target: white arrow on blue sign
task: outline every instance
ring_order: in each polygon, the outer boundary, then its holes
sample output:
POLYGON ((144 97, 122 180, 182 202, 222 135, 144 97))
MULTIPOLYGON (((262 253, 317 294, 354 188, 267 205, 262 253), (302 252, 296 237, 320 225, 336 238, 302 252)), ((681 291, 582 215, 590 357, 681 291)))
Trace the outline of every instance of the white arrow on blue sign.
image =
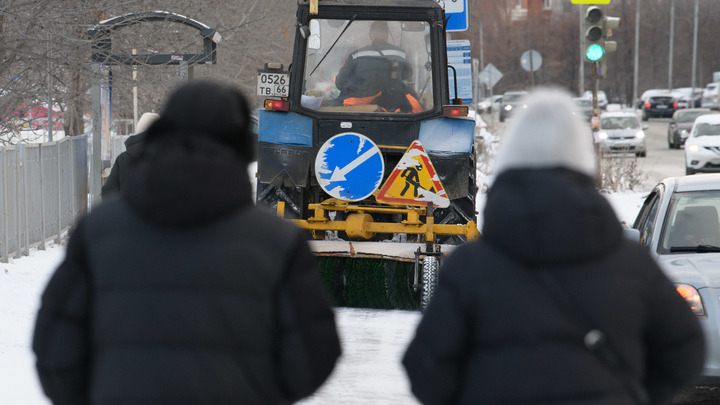
POLYGON ((317 153, 315 164, 315 171, 318 182, 325 192, 335 198, 345 201, 357 201, 365 199, 378 189, 381 183, 384 173, 384 159, 378 146, 371 140, 362 134, 351 132, 346 132, 334 136, 326 141, 317 153))

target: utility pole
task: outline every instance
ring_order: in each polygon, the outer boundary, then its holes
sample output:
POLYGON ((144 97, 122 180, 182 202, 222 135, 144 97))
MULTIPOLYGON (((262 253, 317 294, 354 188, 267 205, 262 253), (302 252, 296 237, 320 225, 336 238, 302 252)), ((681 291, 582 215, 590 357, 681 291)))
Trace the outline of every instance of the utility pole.
POLYGON ((578 87, 579 95, 584 95, 584 67, 585 49, 584 38, 585 34, 583 29, 584 25, 583 26, 585 8, 580 6, 579 11, 579 35, 580 40, 579 42, 580 50, 579 73, 579 80, 578 87))
POLYGON ((640 0, 636 0, 635 32, 634 57, 634 69, 633 88, 632 105, 635 106, 635 103, 638 97, 638 82, 639 50, 639 31, 640 9, 640 0))
POLYGON ((668 89, 671 90, 673 89, 672 81, 673 71, 674 35, 674 19, 675 9, 674 0, 671 0, 670 30, 669 56, 668 71, 668 89))
POLYGON ((695 0, 694 9, 694 28, 693 45, 692 68, 691 77, 692 95, 694 101, 694 91, 696 87, 696 75, 697 53, 698 27, 698 17, 699 11, 698 0, 695 0))

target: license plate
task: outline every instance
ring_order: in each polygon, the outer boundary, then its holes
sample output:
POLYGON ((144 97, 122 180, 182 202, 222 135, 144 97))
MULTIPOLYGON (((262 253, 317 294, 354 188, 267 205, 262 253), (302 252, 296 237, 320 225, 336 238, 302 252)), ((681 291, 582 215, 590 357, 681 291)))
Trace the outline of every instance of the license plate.
POLYGON ((666 105, 657 105, 657 108, 660 109, 665 109, 669 107, 666 105))
POLYGON ((289 73, 282 73, 258 72, 257 83, 257 95, 261 96, 280 97, 288 97, 289 93, 289 73))

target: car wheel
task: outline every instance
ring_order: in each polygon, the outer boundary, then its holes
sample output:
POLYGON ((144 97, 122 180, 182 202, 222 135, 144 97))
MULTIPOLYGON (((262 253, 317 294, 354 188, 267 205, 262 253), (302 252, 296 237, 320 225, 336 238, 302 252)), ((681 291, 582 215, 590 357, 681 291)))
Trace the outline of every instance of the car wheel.
POLYGON ((686 175, 692 175, 696 173, 695 170, 692 169, 688 167, 686 167, 686 175))
POLYGON ((504 122, 505 118, 504 115, 500 114, 499 119, 500 122, 504 122))
POLYGON ((646 157, 646 152, 637 152, 636 155, 636 157, 646 157))
POLYGON ((643 112, 642 116, 642 120, 644 121, 648 121, 648 117, 649 118, 646 112, 643 112))
POLYGON ((671 149, 677 149, 677 148, 676 144, 672 142, 669 139, 668 141, 668 148, 671 149))

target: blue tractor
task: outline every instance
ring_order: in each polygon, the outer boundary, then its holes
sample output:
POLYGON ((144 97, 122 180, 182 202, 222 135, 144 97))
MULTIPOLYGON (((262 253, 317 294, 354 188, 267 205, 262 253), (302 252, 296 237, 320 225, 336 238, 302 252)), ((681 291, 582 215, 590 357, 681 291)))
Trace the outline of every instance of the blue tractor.
POLYGON ((455 98, 451 103, 448 60, 446 47, 445 12, 434 0, 300 0, 298 4, 293 59, 287 70, 282 64, 267 63, 258 72, 258 95, 266 96, 263 109, 259 110, 257 204, 267 206, 307 231, 313 249, 322 262, 323 276, 336 305, 384 308, 425 308, 437 282, 439 261, 457 245, 478 237, 476 203, 476 158, 474 142, 475 121, 468 117, 468 107, 455 98))

